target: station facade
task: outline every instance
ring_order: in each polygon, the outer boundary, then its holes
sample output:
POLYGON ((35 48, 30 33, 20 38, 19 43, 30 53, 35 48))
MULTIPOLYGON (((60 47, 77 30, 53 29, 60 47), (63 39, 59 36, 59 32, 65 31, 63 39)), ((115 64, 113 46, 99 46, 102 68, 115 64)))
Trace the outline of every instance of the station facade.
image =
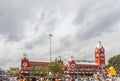
MULTIPOLYGON (((106 66, 105 61, 105 51, 101 43, 102 42, 98 42, 98 43, 95 49, 94 57, 94 61, 80 60, 74 60, 74 57, 71 56, 67 62, 66 62, 62 61, 62 60, 60 57, 56 57, 58 58, 56 60, 60 61, 59 60, 63 62, 61 63, 63 63, 63 68, 62 68, 64 72, 64 73, 69 74, 87 74, 92 75, 94 73, 99 73, 97 72, 102 73, 106 72, 105 71, 106 66)), ((48 62, 38 62, 29 60, 26 54, 24 54, 24 56, 21 60, 21 70, 20 72, 24 74, 25 73, 29 73, 31 69, 31 67, 36 66, 46 66, 50 63, 48 62)))

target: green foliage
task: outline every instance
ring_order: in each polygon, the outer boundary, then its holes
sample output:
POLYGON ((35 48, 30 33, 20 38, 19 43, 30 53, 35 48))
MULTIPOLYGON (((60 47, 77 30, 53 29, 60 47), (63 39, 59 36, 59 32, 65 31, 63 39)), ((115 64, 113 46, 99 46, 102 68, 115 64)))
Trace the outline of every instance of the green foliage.
POLYGON ((32 68, 31 66, 30 75, 33 76, 46 76, 47 75, 47 71, 46 66, 33 66, 32 68))
POLYGON ((50 72, 54 74, 54 75, 58 73, 62 73, 63 72, 62 69, 62 65, 60 63, 56 62, 50 62, 48 66, 47 67, 48 72, 50 72))
POLYGON ((112 66, 116 69, 117 73, 120 73, 119 71, 120 69, 120 54, 116 55, 112 57, 108 60, 108 66, 107 64, 108 67, 112 66))

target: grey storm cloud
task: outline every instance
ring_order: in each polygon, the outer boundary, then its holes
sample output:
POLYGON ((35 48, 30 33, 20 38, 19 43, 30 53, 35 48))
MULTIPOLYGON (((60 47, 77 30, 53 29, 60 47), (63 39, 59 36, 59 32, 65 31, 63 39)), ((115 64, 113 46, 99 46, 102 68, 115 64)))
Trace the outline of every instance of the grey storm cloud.
POLYGON ((28 41, 25 43, 25 47, 23 48, 30 50, 35 46, 37 45, 41 46, 48 41, 49 37, 48 35, 43 35, 39 36, 31 41, 28 41))
POLYGON ((87 1, 83 1, 83 4, 81 4, 77 12, 77 14, 75 20, 74 19, 73 24, 78 24, 79 25, 83 23, 86 18, 86 16, 90 13, 91 7, 94 7, 92 6, 96 4, 90 1, 85 2, 87 1))
MULTIPOLYGON (((49 4, 47 5, 48 4, 44 1, 38 1, 40 0, 35 1, 31 1, 27 0, 23 2, 22 0, 10 0, 12 1, 6 0, 8 1, 0 1, 0 34, 6 39, 10 41, 18 41, 24 39, 24 36, 26 27, 24 26, 25 22, 29 20, 32 24, 32 20, 35 16, 37 12, 38 11, 42 9, 45 11, 46 10, 51 10, 54 8, 50 8, 48 7, 53 7, 52 3, 53 4, 55 4, 48 1, 49 4)), ((34 28, 37 33, 37 30, 41 27, 41 23, 44 23, 44 19, 46 19, 46 12, 42 12, 42 13, 38 21, 37 20, 38 24, 36 24, 34 28)), ((46 22, 45 24, 47 28, 45 28, 52 31, 54 27, 54 24, 56 20, 54 17, 55 20, 53 20, 53 19, 46 22)), ((49 16, 51 16, 50 14, 49 16)))
POLYGON ((23 5, 20 5, 22 4, 16 1, 0 1, 0 34, 4 36, 6 39, 11 41, 14 40, 12 41, 17 41, 23 39, 24 37, 24 29, 23 24, 24 26, 24 21, 29 18, 30 18, 29 9, 23 7, 25 7, 24 3, 23 5))
POLYGON ((59 45, 61 45, 54 49, 56 50, 53 50, 53 54, 59 53, 60 55, 60 53, 65 51, 69 49, 69 47, 70 49, 74 42, 73 41, 73 40, 70 35, 69 35, 62 37, 59 41, 59 45))
POLYGON ((25 2, 23 5, 23 2, 21 2, 17 0, 18 1, 13 0, 9 1, 10 0, 6 1, 0 1, 0 34, 8 40, 13 41, 11 40, 16 41, 23 39, 24 37, 24 31, 25 27, 23 26, 25 21, 31 18, 32 17, 32 13, 34 12, 33 8, 34 10, 32 3, 26 4, 29 2, 25 2))
POLYGON ((60 44, 61 43, 60 45, 64 45, 62 46, 68 47, 72 45, 72 40, 71 36, 66 36, 64 37, 60 40, 60 44))
MULTIPOLYGON (((75 23, 76 21, 76 25, 78 23, 81 23, 77 26, 81 26, 76 33, 76 38, 78 38, 80 40, 85 40, 90 39, 94 37, 101 36, 102 33, 106 32, 109 33, 114 31, 111 29, 115 28, 113 26, 118 23, 119 19, 120 21, 120 17, 119 13, 120 14, 119 6, 118 4, 116 8, 116 6, 111 8, 112 9, 106 8, 105 11, 98 10, 94 10, 92 11, 90 7, 83 12, 82 13, 82 14, 88 14, 83 16, 83 15, 82 16, 80 11, 79 13, 78 11, 78 14, 73 22, 75 23), (89 19, 89 16, 92 16, 94 13, 95 19, 92 20, 94 21, 90 21, 89 19), (87 22, 82 22, 82 21, 86 21, 87 22), (95 12, 99 11, 98 12, 98 13, 95 12), (85 26, 83 25, 84 23, 85 25, 85 26)), ((94 8, 94 5, 90 5, 93 6, 94 8)))
POLYGON ((30 41, 27 41, 25 44, 25 48, 27 49, 31 49, 35 46, 39 44, 42 45, 47 42, 48 42, 49 38, 49 34, 53 34, 50 32, 53 32, 57 25, 57 20, 58 22, 56 15, 54 18, 48 19, 50 18, 47 18, 51 16, 46 17, 45 14, 46 16, 46 12, 42 12, 37 22, 37 24, 35 24, 34 28, 36 33, 37 33, 40 35, 30 41), (42 29, 44 29, 42 32, 40 31, 42 27, 42 29))
MULTIPOLYGON (((48 31, 51 32, 53 31, 56 25, 57 20, 55 15, 53 18, 50 17, 54 15, 55 14, 50 15, 52 14, 47 14, 47 12, 43 11, 41 11, 41 13, 37 21, 36 20, 37 23, 35 25, 35 31, 38 32, 39 32, 40 27, 41 28, 45 28, 43 29, 48 30, 43 32, 43 33, 48 31)), ((31 23, 32 23, 32 22, 31 21, 31 23)), ((33 24, 34 24, 34 23, 33 22, 33 24)))

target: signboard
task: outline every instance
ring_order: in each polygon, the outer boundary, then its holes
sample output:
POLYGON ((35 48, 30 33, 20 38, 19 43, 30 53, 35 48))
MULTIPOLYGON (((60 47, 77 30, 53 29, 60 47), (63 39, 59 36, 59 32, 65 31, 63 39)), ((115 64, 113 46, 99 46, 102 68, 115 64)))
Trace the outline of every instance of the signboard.
POLYGON ((11 67, 10 70, 13 74, 19 73, 19 68, 11 67))

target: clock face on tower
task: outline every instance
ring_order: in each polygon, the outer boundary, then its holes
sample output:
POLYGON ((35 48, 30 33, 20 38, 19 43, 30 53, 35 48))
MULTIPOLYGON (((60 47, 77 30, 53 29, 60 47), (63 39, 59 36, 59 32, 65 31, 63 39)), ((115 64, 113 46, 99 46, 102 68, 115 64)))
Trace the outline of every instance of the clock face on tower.
POLYGON ((100 56, 98 55, 100 54, 96 54, 96 57, 100 56))
POLYGON ((27 67, 28 65, 28 63, 27 62, 23 62, 22 66, 23 64, 23 67, 27 67))

